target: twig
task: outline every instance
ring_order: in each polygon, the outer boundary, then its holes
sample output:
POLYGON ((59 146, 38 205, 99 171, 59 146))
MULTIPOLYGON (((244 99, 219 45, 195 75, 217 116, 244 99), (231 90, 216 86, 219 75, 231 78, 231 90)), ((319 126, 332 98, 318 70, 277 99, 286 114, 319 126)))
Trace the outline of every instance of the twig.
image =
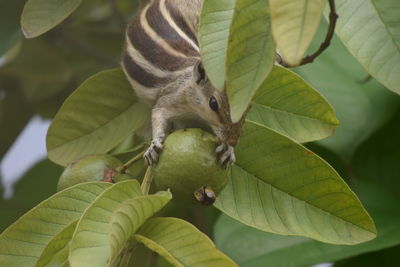
POLYGON ((152 178, 152 176, 151 167, 149 166, 146 171, 144 178, 141 185, 141 190, 145 196, 146 195, 150 192, 149 191, 151 186, 153 176, 152 178))
POLYGON ((328 0, 329 2, 330 9, 329 20, 329 27, 325 39, 316 52, 303 58, 299 64, 297 65, 291 65, 286 62, 285 62, 283 58, 281 58, 281 62, 279 62, 282 66, 287 67, 296 67, 311 63, 324 51, 329 47, 331 41, 334 34, 335 29, 338 16, 336 12, 335 4, 334 0, 328 0))
POLYGON ((117 167, 117 171, 121 173, 125 173, 128 168, 137 161, 141 159, 143 156, 145 152, 146 151, 143 151, 141 152, 124 164, 118 168, 117 167))

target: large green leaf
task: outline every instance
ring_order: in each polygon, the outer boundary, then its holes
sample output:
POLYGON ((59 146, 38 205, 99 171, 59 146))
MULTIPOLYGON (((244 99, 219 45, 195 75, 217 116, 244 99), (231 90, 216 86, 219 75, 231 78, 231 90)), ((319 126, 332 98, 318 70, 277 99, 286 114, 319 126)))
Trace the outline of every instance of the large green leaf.
POLYGON ((216 207, 231 217, 245 224, 264 231, 285 235, 299 235, 334 244, 356 244, 373 239, 376 235, 376 230, 373 222, 354 193, 349 188, 332 167, 312 152, 291 140, 265 127, 248 121, 244 126, 240 144, 236 149, 237 163, 231 168, 230 181, 217 200, 216 207))
POLYGON ((70 15, 77 7, 81 4, 82 0, 69 0, 67 1, 63 0, 28 0, 23 10, 21 17, 21 26, 25 36, 28 38, 33 38, 38 36, 48 31, 57 25, 70 15))
POLYGON ((237 266, 232 260, 218 250, 210 239, 189 223, 183 220, 176 218, 154 218, 145 223, 135 235, 136 240, 143 243, 145 245, 150 249, 156 252, 166 259, 175 266, 191 266, 196 267, 205 266, 210 267, 229 266, 237 266))
POLYGON ((324 5, 326 1, 322 0, 269 0, 270 6, 272 32, 279 51, 287 63, 292 65, 296 65, 300 63, 316 32, 320 23, 324 5))
POLYGON ((149 113, 147 106, 138 102, 130 85, 126 79, 121 69, 115 69, 98 73, 83 83, 64 103, 54 119, 49 129, 47 137, 47 148, 49 158, 58 164, 65 165, 79 157, 91 154, 104 153, 110 150, 125 139, 130 134, 135 130, 142 126, 148 117, 149 113))
POLYGON ((52 267, 61 266, 68 262, 69 248, 70 241, 76 228, 78 220, 75 220, 52 238, 52 239, 45 248, 41 254, 37 263, 35 267, 39 267, 54 266, 52 267))
POLYGON ((375 219, 378 233, 377 238, 365 243, 352 246, 326 244, 310 239, 299 237, 285 237, 259 231, 239 223, 225 216, 221 217, 215 226, 215 238, 217 246, 224 252, 238 262, 239 265, 245 267, 281 267, 310 266, 318 263, 335 261, 368 252, 379 250, 400 244, 400 215, 398 211, 398 200, 392 196, 386 191, 379 187, 379 184, 359 184, 356 190, 362 201, 375 219))
POLYGON ((336 26, 336 33, 352 54, 371 75, 392 91, 400 93, 400 15, 400 1, 396 0, 354 0, 350 1, 346 0, 337 0, 336 2, 339 19, 336 26))
POLYGON ((262 124, 294 139, 299 142, 307 142, 324 138, 332 134, 338 123, 332 108, 324 98, 300 77, 296 74, 284 68, 278 66, 274 66, 273 70, 260 87, 253 99, 252 107, 246 119, 252 121, 262 124))
POLYGON ((0 262, 6 266, 35 266, 40 255, 52 238, 70 225, 70 223, 78 219, 91 202, 103 191, 111 185, 109 183, 90 183, 80 184, 60 192, 56 194, 44 201, 20 218, 0 235, 0 262))
MULTIPOLYGON (((311 64, 306 65, 296 69, 300 74, 307 81, 323 94, 332 105, 340 122, 340 125, 332 136, 319 142, 322 145, 328 148, 341 156, 344 160, 349 161, 358 145, 368 138, 372 133, 388 121, 396 111, 400 98, 387 90, 381 85, 373 79, 367 82, 363 82, 367 74, 360 64, 356 61, 341 43, 337 37, 334 37, 329 48, 311 64)), ((326 22, 320 30, 316 39, 322 40, 326 30, 326 22)), ((319 45, 319 41, 314 41, 312 49, 316 49, 319 45)))
POLYGON ((105 191, 90 205, 81 218, 71 241, 69 259, 71 266, 106 266, 116 258, 134 232, 149 218, 166 204, 172 197, 169 192, 163 192, 153 195, 142 195, 139 183, 135 180, 129 180, 116 184, 105 191))
POLYGON ((222 1, 206 0, 203 5, 203 9, 201 14, 199 30, 199 38, 202 60, 211 81, 217 89, 222 90, 226 87, 230 104, 232 120, 235 122, 239 120, 246 109, 256 91, 267 76, 271 69, 275 58, 275 48, 271 33, 269 17, 268 0, 226 0, 222 1))

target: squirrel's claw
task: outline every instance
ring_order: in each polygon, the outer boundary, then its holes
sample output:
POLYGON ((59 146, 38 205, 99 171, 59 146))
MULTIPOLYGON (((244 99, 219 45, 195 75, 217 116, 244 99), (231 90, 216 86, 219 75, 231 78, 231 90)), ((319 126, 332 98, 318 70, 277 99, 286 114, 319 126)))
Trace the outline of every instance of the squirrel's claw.
POLYGON ((223 143, 216 148, 216 152, 219 157, 219 161, 223 168, 227 168, 235 163, 236 159, 234 152, 234 148, 233 147, 223 143))
POLYGON ((159 138, 155 138, 151 143, 151 144, 147 150, 144 154, 144 158, 148 166, 149 165, 155 165, 157 162, 159 157, 159 153, 160 153, 163 147, 162 140, 159 138))

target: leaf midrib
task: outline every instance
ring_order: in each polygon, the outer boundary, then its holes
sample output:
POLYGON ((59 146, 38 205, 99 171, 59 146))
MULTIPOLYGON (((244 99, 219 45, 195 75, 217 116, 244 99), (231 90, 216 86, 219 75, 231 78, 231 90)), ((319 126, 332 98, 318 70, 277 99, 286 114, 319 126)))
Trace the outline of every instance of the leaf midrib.
MULTIPOLYGON (((252 104, 253 105, 270 110, 274 112, 282 113, 291 115, 297 117, 303 118, 304 119, 311 120, 334 126, 337 126, 338 124, 324 119, 320 119, 316 117, 308 117, 305 115, 299 114, 292 112, 287 111, 269 106, 257 103, 253 101, 252 104)), ((248 120, 250 119, 245 119, 248 120)), ((251 119, 250 121, 252 121, 251 119)))

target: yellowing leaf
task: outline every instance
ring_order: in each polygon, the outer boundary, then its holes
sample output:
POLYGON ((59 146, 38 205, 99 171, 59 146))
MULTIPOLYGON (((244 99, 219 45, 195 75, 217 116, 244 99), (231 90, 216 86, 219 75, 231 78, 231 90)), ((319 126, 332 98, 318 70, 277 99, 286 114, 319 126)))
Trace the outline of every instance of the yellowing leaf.
POLYGON ((92 182, 77 185, 60 192, 56 194, 44 201, 20 218, 0 235, 0 261, 2 265, 7 266, 25 266, 23 267, 35 266, 41 254, 51 240, 81 216, 84 211, 97 196, 107 188, 112 185, 108 183, 92 182))
POLYGON ((52 238, 52 240, 48 243, 46 247, 43 251, 35 267, 57 266, 61 266, 65 263, 68 262, 69 248, 70 241, 72 237, 76 227, 78 220, 75 220, 60 232, 52 238))
POLYGON ((322 0, 269 0, 270 6, 271 16, 272 32, 279 51, 287 63, 291 65, 295 65, 299 64, 310 44, 317 30, 320 23, 324 5, 326 1, 322 0))
POLYGON ((278 66, 274 66, 273 70, 260 87, 253 99, 252 107, 246 118, 247 120, 257 122, 294 139, 299 142, 308 142, 324 138, 332 134, 338 124, 338 121, 331 106, 322 95, 321 95, 298 75, 287 69, 278 66))
POLYGON ((166 204, 172 197, 170 193, 166 193, 145 196, 141 193, 139 183, 135 180, 128 180, 114 185, 100 195, 87 209, 80 219, 75 232, 71 241, 69 258, 69 262, 72 267, 77 267, 84 266, 89 267, 108 266, 118 255, 134 232, 149 218, 166 204))
POLYGON ((176 218, 154 218, 145 223, 135 235, 135 238, 149 248, 159 254, 175 266, 188 266, 199 267, 203 266, 212 267, 231 267, 238 266, 233 261, 217 249, 211 240, 192 225, 186 221, 176 218))

